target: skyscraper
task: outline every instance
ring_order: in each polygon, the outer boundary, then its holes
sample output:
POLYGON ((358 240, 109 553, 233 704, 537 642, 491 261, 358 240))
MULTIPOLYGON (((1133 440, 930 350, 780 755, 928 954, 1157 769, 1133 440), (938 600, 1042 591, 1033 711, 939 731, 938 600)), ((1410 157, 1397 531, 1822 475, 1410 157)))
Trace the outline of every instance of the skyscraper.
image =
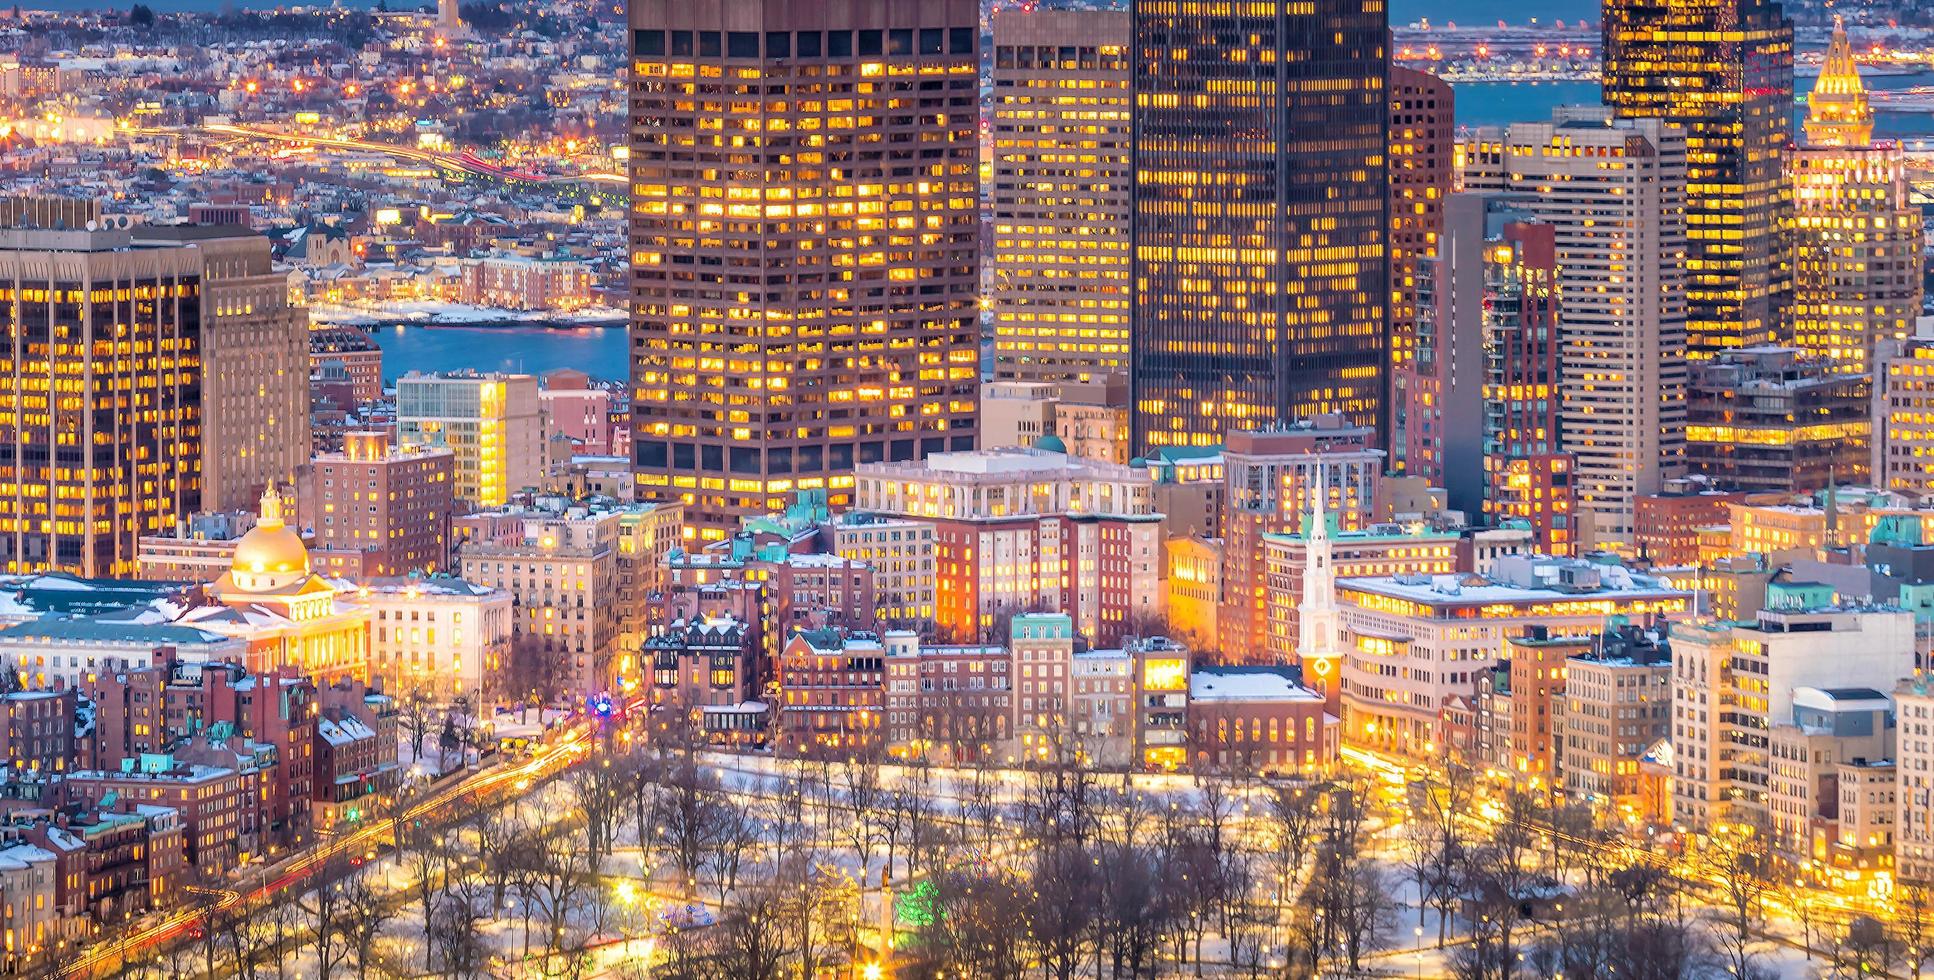
POLYGON ((1409 417, 1408 408, 1432 401, 1433 372, 1419 363, 1418 324, 1419 263, 1436 253, 1443 229, 1445 201, 1453 188, 1455 145, 1454 94, 1448 83, 1426 72, 1395 65, 1390 68, 1389 169, 1390 201, 1390 432, 1387 438, 1392 471, 1441 480, 1428 458, 1438 433, 1427 434, 1409 417))
POLYGON ((1635 496, 1654 492, 1683 466, 1685 415, 1685 145, 1681 131, 1657 119, 1615 120, 1606 108, 1557 109, 1552 121, 1479 129, 1465 146, 1463 179, 1466 189, 1524 192, 1526 209, 1553 228, 1559 268, 1562 397, 1560 450, 1574 454, 1579 525, 1574 536, 1581 548, 1627 545, 1633 541, 1635 496))
POLYGON ((1137 452, 1161 445, 1218 445, 1227 432, 1341 412, 1357 423, 1384 428, 1388 308, 1387 10, 1375 0, 1263 0, 1233 5, 1217 0, 1147 0, 1134 5, 1135 50, 1133 446, 1137 452))
POLYGON ((1540 552, 1568 554, 1572 537, 1572 458, 1562 450, 1559 275, 1555 227, 1536 218, 1533 198, 1524 194, 1469 192, 1451 195, 1443 205, 1444 226, 1436 256, 1420 262, 1419 353, 1430 369, 1428 399, 1417 399, 1407 408, 1420 433, 1435 437, 1422 457, 1434 464, 1428 477, 1445 487, 1448 506, 1493 525, 1509 520, 1526 520, 1535 531, 1540 552))
POLYGON ((90 576, 133 575, 139 536, 168 529, 200 508, 202 488, 202 255, 189 247, 135 247, 127 231, 0 229, 0 320, 7 326, 0 347, 0 442, 0 569, 9 572, 60 570, 90 576))
POLYGON ((1603 100, 1622 118, 1659 118, 1686 131, 1687 357, 1704 361, 1725 350, 1777 340, 1793 291, 1784 234, 1791 198, 1784 172, 1792 137, 1793 27, 1777 0, 1605 0, 1603 7, 1603 100))
POLYGON ((834 506, 851 503, 854 466, 974 448, 978 381, 978 6, 970 0, 870 0, 864 3, 796 3, 785 0, 631 0, 632 359, 634 455, 641 493, 682 497, 700 538, 722 538, 739 516, 778 509, 794 489, 825 488, 834 506))
POLYGON ((1894 140, 1872 140, 1874 115, 1843 27, 1837 23, 1828 56, 1809 98, 1804 144, 1794 151, 1791 172, 1794 207, 1792 231, 1794 281, 1793 346, 1833 361, 1836 368, 1855 373, 1871 371, 1881 343, 1910 337, 1922 307, 1922 214, 1909 200, 1903 147, 1894 140))
POLYGON ((287 276, 272 269, 269 239, 244 227, 215 225, 137 226, 131 229, 135 245, 188 247, 201 256, 204 267, 201 322, 203 474, 202 510, 252 510, 268 485, 290 482, 311 457, 309 398, 310 330, 306 311, 290 302, 287 276))
POLYGON ((995 16, 991 138, 993 158, 991 306, 994 319, 996 379, 1031 381, 1089 380, 1128 369, 1130 312, 1129 197, 1131 22, 1127 11, 1006 9, 995 16))

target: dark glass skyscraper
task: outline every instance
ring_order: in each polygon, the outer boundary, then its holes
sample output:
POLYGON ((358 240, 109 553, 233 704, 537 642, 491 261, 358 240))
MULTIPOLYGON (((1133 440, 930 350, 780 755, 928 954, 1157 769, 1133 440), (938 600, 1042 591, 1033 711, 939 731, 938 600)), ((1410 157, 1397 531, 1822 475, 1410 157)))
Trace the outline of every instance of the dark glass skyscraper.
POLYGON ((1779 340, 1793 287, 1785 243, 1785 220, 1792 204, 1784 167, 1792 140, 1793 27, 1776 0, 1604 0, 1603 99, 1621 117, 1659 117, 1687 131, 1688 359, 1707 360, 1726 350, 1779 340))
POLYGON ((1387 12, 1383 0, 1140 0, 1135 7, 1134 280, 1133 364, 1135 448, 1222 443, 1226 432, 1335 411, 1384 430, 1388 307, 1387 222, 1387 12))

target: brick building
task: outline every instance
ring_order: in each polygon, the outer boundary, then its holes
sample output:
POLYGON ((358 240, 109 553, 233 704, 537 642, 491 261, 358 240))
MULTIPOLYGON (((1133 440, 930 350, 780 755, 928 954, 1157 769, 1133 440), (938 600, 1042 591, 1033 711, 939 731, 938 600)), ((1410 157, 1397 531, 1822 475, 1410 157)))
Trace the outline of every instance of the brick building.
POLYGON ((385 577, 437 571, 449 566, 451 545, 450 520, 455 507, 455 455, 448 449, 430 446, 396 447, 387 432, 345 433, 343 451, 315 456, 299 505, 301 523, 311 529, 315 548, 364 552, 363 571, 366 576, 385 577))

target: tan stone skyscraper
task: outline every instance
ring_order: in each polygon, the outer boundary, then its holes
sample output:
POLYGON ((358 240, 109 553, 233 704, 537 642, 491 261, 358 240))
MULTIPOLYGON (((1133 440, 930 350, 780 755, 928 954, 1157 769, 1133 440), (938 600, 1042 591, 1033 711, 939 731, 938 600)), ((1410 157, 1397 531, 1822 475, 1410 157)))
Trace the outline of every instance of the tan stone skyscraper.
POLYGON ((995 15, 991 134, 993 156, 991 305, 994 317, 996 378, 1032 381, 1087 380, 1128 369, 1131 286, 1129 249, 1132 25, 1127 11, 1004 9, 995 15))
POLYGON ((1657 119, 1615 119, 1603 108, 1559 108, 1550 122, 1479 128, 1464 148, 1465 189, 1523 192, 1526 210, 1554 228, 1558 262, 1562 439, 1558 449, 1574 456, 1579 548, 1628 546, 1635 539, 1635 496, 1654 492, 1683 466, 1686 410, 1686 146, 1682 131, 1657 119))
POLYGON ((242 226, 179 225, 132 228, 136 244, 188 246, 201 255, 203 262, 202 362, 203 510, 252 509, 269 484, 290 482, 311 456, 309 404, 309 328, 307 311, 290 303, 286 276, 273 271, 268 238, 242 226))
POLYGON ((825 488, 833 505, 850 503, 855 465, 973 447, 978 384, 978 5, 968 0, 631 0, 632 372, 635 464, 642 494, 681 497, 700 537, 720 538, 740 515, 775 510, 796 489, 825 488))
POLYGON ((1911 336, 1922 305, 1922 215, 1909 201, 1902 146, 1893 140, 1873 141, 1874 116, 1844 29, 1838 22, 1825 65, 1808 99, 1805 144, 1793 152, 1791 176, 1794 211, 1791 231, 1795 285, 1792 344, 1856 372, 1872 371, 1878 344, 1911 336))

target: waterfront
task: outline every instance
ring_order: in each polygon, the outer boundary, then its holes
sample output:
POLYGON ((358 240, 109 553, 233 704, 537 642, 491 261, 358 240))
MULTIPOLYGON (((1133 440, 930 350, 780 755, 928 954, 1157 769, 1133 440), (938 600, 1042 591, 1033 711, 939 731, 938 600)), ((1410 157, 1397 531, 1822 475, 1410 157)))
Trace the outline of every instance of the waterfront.
POLYGON ((384 350, 384 374, 386 383, 409 371, 455 371, 468 368, 540 374, 560 368, 575 368, 602 380, 624 380, 628 375, 625 329, 620 326, 565 329, 531 328, 474 328, 391 326, 370 329, 371 335, 384 350))
MULTIPOLYGON (((1470 81, 1454 83, 1458 126, 1504 125, 1512 122, 1548 119, 1554 106, 1600 103, 1600 84, 1590 80, 1562 80, 1558 81, 1470 81)), ((1912 149, 1916 140, 1934 141, 1934 110, 1891 111, 1881 107, 1875 112, 1876 137, 1905 140, 1912 149)), ((1862 78, 1871 91, 1891 91, 1934 83, 1934 72, 1892 74, 1870 73, 1862 78)), ((1811 73, 1796 77, 1796 89, 1802 97, 1795 107, 1795 132, 1799 131, 1799 118, 1805 114, 1804 95, 1815 79, 1811 73)))

